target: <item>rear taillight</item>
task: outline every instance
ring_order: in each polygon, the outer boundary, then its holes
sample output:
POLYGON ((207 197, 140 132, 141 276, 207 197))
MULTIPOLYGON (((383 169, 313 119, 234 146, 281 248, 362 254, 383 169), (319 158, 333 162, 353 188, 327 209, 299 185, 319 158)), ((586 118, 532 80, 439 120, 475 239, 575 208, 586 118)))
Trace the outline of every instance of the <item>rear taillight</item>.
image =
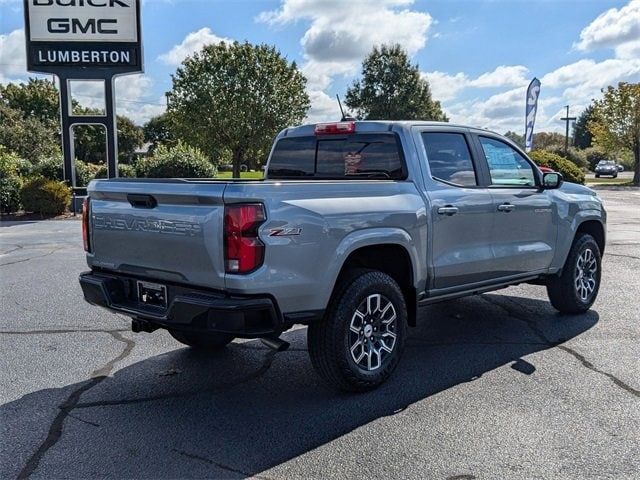
POLYGON ((90 201, 89 197, 86 197, 83 202, 82 219, 82 233, 84 249, 87 253, 91 251, 89 225, 89 215, 90 201))
POLYGON ((237 204, 225 206, 224 227, 225 269, 226 273, 233 273, 237 274, 248 273, 259 267, 263 263, 265 247, 258 236, 258 228, 266 219, 264 208, 263 204, 237 204))
POLYGON ((315 135, 342 134, 350 134, 355 133, 355 122, 349 121, 342 122, 326 123, 316 124, 314 131, 315 135))

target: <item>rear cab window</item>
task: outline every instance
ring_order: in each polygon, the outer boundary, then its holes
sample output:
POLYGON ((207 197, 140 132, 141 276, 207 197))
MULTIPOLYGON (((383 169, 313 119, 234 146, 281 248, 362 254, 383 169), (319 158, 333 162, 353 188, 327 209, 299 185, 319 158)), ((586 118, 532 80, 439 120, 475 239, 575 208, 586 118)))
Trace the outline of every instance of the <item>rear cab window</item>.
POLYGON ((399 180, 406 179, 407 173, 400 143, 395 133, 362 133, 360 134, 287 137, 278 140, 271 156, 266 177, 273 179, 368 179, 373 178, 399 180))

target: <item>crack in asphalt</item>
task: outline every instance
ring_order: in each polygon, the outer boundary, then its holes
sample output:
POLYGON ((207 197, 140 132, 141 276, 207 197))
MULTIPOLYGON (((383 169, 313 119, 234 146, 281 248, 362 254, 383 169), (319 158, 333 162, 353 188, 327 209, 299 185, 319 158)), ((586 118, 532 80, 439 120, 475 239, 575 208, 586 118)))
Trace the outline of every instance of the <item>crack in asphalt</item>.
POLYGON ((30 477, 38 467, 42 459, 49 449, 53 447, 59 440, 63 432, 64 424, 66 419, 78 403, 82 394, 94 387, 106 379, 113 369, 116 364, 126 358, 131 352, 135 345, 134 341, 124 337, 117 331, 107 331, 116 340, 125 344, 123 351, 120 354, 92 373, 89 380, 71 393, 67 399, 59 406, 59 412, 53 420, 51 424, 46 438, 35 452, 31 455, 18 475, 17 479, 25 479, 30 477))
POLYGON ((32 335, 55 334, 80 333, 105 333, 110 334, 123 332, 130 331, 130 329, 62 329, 54 329, 50 330, 40 330, 18 331, 0 331, 0 335, 32 335))
MULTIPOLYGON (((258 346, 250 345, 246 343, 233 343, 234 347, 243 349, 247 350, 258 351, 267 351, 272 350, 269 346, 258 346)), ((291 352, 306 352, 309 350, 305 348, 293 347, 290 346, 285 350, 280 353, 291 352)))
POLYGON ((258 475, 231 467, 227 465, 223 464, 202 456, 174 448, 171 450, 180 455, 209 464, 229 472, 236 473, 248 477, 260 479, 265 480, 269 480, 269 477, 258 475))
POLYGON ((8 262, 0 264, 0 267, 5 266, 12 265, 29 261, 34 259, 41 258, 51 255, 56 252, 63 249, 63 247, 59 248, 57 248, 50 251, 42 255, 38 255, 10 262, 8 262))
POLYGON ((537 336, 543 340, 547 346, 551 348, 556 347, 572 356, 581 362, 584 367, 594 372, 609 378, 616 386, 637 397, 640 397, 640 392, 624 382, 614 375, 598 368, 581 354, 571 348, 561 344, 567 340, 562 339, 555 341, 550 340, 546 336, 533 321, 523 316, 519 310, 514 310, 489 297, 480 294, 480 298, 491 304, 500 308, 504 311, 511 317, 524 322, 537 336))
POLYGON ((533 342, 511 341, 463 341, 441 342, 432 342, 427 340, 413 339, 408 339, 407 342, 406 347, 416 347, 431 346, 435 347, 442 346, 475 345, 499 346, 503 345, 507 346, 512 345, 518 346, 522 345, 531 346, 545 346, 549 344, 545 342, 533 342))
POLYGON ((605 255, 612 256, 628 258, 639 260, 640 260, 640 257, 632 255, 622 254, 620 254, 605 252, 605 255))
POLYGON ((0 255, 6 255, 13 252, 25 248, 21 245, 17 244, 6 244, 8 245, 12 245, 16 247, 4 252, 0 252, 0 255))
POLYGON ((577 359, 584 367, 597 373, 603 375, 607 377, 615 384, 619 387, 637 397, 640 398, 640 390, 635 389, 622 381, 612 374, 603 370, 599 369, 592 363, 588 360, 583 355, 572 349, 563 345, 559 345, 556 347, 568 353, 577 359))
POLYGON ((543 343, 549 346, 555 346, 561 342, 551 341, 538 326, 535 322, 523 316, 519 311, 511 309, 490 297, 484 295, 480 295, 479 298, 492 305, 496 306, 506 312, 508 316, 524 322, 537 337, 542 340, 543 343))
POLYGON ((97 407, 126 405, 143 403, 147 402, 182 398, 209 393, 216 393, 220 391, 227 390, 249 382, 262 376, 269 370, 274 360, 275 356, 279 352, 270 349, 265 356, 263 363, 259 369, 243 378, 238 379, 203 389, 163 394, 136 398, 107 400, 91 402, 76 403, 72 409, 80 409, 97 407))
POLYGON ((83 423, 96 427, 100 427, 100 424, 84 419, 81 418, 69 412, 68 415, 69 418, 72 418, 83 423))

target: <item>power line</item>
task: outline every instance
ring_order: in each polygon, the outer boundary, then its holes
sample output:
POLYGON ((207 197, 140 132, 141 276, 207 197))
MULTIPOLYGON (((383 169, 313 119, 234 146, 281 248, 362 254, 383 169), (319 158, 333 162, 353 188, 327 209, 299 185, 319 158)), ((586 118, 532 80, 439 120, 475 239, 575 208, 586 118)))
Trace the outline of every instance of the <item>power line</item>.
MULTIPOLYGON (((165 106, 164 104, 160 103, 149 102, 138 100, 120 98, 116 98, 117 103, 119 101, 130 103, 144 104, 148 105, 159 106, 165 106)), ((72 95, 72 97, 79 97, 95 99, 102 99, 100 98, 102 97, 83 94, 74 94, 76 95, 72 95)))

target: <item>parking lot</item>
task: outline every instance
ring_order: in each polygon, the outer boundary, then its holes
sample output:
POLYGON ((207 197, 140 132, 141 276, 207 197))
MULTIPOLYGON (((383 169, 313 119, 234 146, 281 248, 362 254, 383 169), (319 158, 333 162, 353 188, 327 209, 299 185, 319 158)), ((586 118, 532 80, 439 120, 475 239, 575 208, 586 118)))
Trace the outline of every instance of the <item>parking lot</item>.
POLYGON ((199 354, 177 343, 164 330, 148 334, 131 334, 128 319, 85 304, 76 278, 86 268, 78 220, 0 223, 1 358, 0 455, 2 478, 245 478, 437 478, 441 479, 530 478, 638 478, 640 459, 640 190, 613 187, 599 191, 608 209, 608 234, 601 293, 591 312, 578 316, 560 316, 548 304, 544 287, 526 285, 431 306, 422 311, 418 328, 411 329, 407 348, 395 376, 377 391, 358 395, 338 393, 325 387, 314 373, 307 355, 305 329, 299 328, 284 334, 292 348, 276 354, 258 341, 236 341, 221 354, 199 354))

